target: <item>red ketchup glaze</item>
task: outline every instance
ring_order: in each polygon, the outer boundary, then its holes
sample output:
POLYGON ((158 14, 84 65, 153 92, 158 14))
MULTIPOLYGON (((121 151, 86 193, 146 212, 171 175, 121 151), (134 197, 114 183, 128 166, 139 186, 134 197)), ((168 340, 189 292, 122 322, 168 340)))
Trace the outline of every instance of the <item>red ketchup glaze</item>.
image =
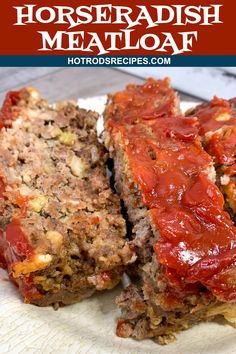
POLYGON ((137 122, 140 119, 148 119, 165 115, 171 115, 175 114, 176 96, 175 92, 169 87, 169 79, 167 78, 163 80, 154 80, 149 78, 144 85, 136 86, 138 85, 128 85, 125 91, 117 93, 113 98, 113 105, 107 107, 107 115, 109 116, 113 115, 113 111, 115 108, 115 114, 113 118, 115 120, 120 121, 120 119, 125 119, 127 123, 137 122))
POLYGON ((95 225, 98 225, 100 222, 100 218, 97 216, 91 218, 91 223, 95 225))
POLYGON ((27 237, 21 229, 20 220, 16 219, 7 225, 5 232, 5 237, 10 249, 12 253, 12 258, 11 263, 18 262, 16 261, 21 261, 27 258, 28 259, 33 254, 33 250, 31 246, 28 241, 27 237))
MULTIPOLYGON (((32 254, 32 249, 28 241, 26 236, 21 229, 20 224, 20 219, 15 219, 6 226, 5 230, 0 230, 0 264, 10 263, 27 258, 32 254)), ((25 215, 27 207, 28 198, 17 194, 15 198, 15 203, 20 207, 20 211, 19 216, 22 217, 25 215)), ((5 192, 5 185, 2 178, 0 178, 0 199, 6 199, 5 192)), ((4 209, 4 203, 3 206, 4 209)))
POLYGON ((6 268, 7 264, 6 266, 6 261, 4 256, 5 244, 4 240, 3 239, 3 233, 0 229, 0 267, 2 268, 6 268))
POLYGON ((236 163, 234 163, 234 164, 225 168, 224 167, 224 171, 228 176, 232 176, 236 175, 236 163))
POLYGON ((225 127, 223 129, 223 133, 220 132, 216 132, 211 136, 206 145, 206 149, 209 154, 213 156, 217 164, 231 165, 234 164, 236 160, 236 120, 235 122, 235 126, 231 126, 225 127))
POLYGON ((4 127, 9 127, 11 126, 11 122, 17 117, 17 112, 14 112, 13 107, 16 106, 20 99, 20 91, 9 91, 6 96, 0 111, 0 129, 4 127))
POLYGON ((227 100, 221 99, 215 96, 210 103, 205 103, 196 107, 190 115, 197 117, 199 121, 200 125, 199 134, 204 135, 208 132, 213 132, 219 129, 223 126, 230 126, 236 124, 236 103, 235 99, 227 100), (224 115, 227 120, 221 120, 220 115, 223 119, 224 115))
POLYGON ((38 300, 43 296, 40 292, 35 286, 33 282, 33 280, 31 276, 26 277, 25 275, 25 277, 21 279, 18 285, 21 293, 24 298, 24 302, 27 303, 29 303, 33 301, 38 300))
POLYGON ((38 299, 42 296, 35 286, 30 276, 22 276, 16 280, 12 273, 12 267, 19 262, 21 262, 26 259, 30 259, 34 252, 33 251, 32 247, 28 241, 27 237, 22 230, 20 224, 20 220, 16 219, 9 223, 6 227, 6 229, 3 233, 1 230, 0 241, 0 246, 1 256, 0 260, 4 260, 2 266, 8 269, 10 277, 15 284, 19 287, 20 291, 24 298, 25 302, 30 302, 38 299))
POLYGON ((199 122, 199 131, 200 135, 204 135, 209 132, 214 133, 209 138, 206 134, 207 140, 205 148, 209 154, 213 156, 216 163, 220 164, 229 165, 233 164, 235 162, 236 146, 236 98, 226 101, 228 100, 221 99, 215 96, 210 103, 206 103, 199 106, 189 114, 196 116, 199 122))
MULTIPOLYGON (((114 134, 120 132, 131 170, 135 180, 142 192, 143 203, 149 208, 149 213, 153 223, 159 231, 160 237, 154 247, 158 260, 163 266, 163 277, 167 280, 166 293, 166 299, 162 300, 168 304, 172 296, 176 304, 176 298, 182 298, 188 294, 201 291, 202 284, 223 301, 236 301, 236 271, 233 265, 236 260, 236 230, 229 216, 223 209, 224 199, 217 186, 207 178, 206 170, 212 162, 210 157, 202 148, 196 125, 196 119, 192 118, 161 116, 150 116, 147 121, 145 116, 142 120, 142 111, 146 112, 146 103, 141 107, 138 121, 134 122, 133 118, 136 107, 132 111, 132 104, 125 98, 126 90, 123 94, 118 94, 124 115, 120 115, 119 120, 113 119, 108 120, 107 125, 114 134), (234 281, 232 281, 232 271, 235 271, 234 281), (229 270, 231 277, 224 275, 229 270)), ((117 103, 117 94, 113 99, 113 110, 118 112, 117 103)), ((155 111, 154 97, 148 107, 149 111, 155 111)))
POLYGON ((1 177, 0 178, 0 199, 3 198, 4 198, 5 186, 5 185, 1 177))

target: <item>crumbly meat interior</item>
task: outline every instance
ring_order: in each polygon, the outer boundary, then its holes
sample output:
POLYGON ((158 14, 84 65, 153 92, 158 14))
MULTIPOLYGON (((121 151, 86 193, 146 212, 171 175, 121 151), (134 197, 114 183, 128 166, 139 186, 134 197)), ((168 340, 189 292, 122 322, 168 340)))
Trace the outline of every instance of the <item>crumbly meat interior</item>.
POLYGON ((20 100, 11 109, 14 114, 14 119, 8 128, 3 127, 0 133, 0 160, 1 182, 4 186, 1 201, 2 214, 1 219, 2 239, 5 259, 12 278, 18 285, 25 301, 43 305, 54 303, 73 303, 91 295, 94 291, 112 288, 119 282, 125 265, 129 263, 134 256, 131 248, 125 239, 126 228, 124 220, 120 213, 120 203, 118 198, 110 188, 105 166, 107 157, 103 147, 97 140, 96 131, 97 114, 80 109, 74 103, 61 102, 51 107, 41 98, 36 90, 25 89, 20 92, 20 100))
MULTIPOLYGON (((159 231, 152 221, 149 208, 145 205, 139 183, 134 177, 128 156, 126 152, 130 142, 124 138, 123 133, 125 129, 133 129, 124 127, 116 129, 120 122, 126 114, 127 106, 131 110, 140 104, 138 111, 142 112, 142 100, 151 106, 147 121, 155 109, 161 111, 162 101, 158 92, 153 99, 153 91, 149 88, 153 85, 155 90, 160 91, 163 87, 163 83, 154 82, 154 80, 148 80, 141 89, 134 86, 128 86, 126 90, 111 96, 104 115, 106 130, 103 136, 104 142, 114 162, 115 186, 117 191, 124 203, 132 230, 131 239, 138 257, 134 266, 129 268, 131 282, 116 300, 122 312, 117 324, 117 335, 123 337, 132 337, 139 340, 147 338, 153 338, 161 344, 167 344, 175 338, 175 333, 188 328, 201 321, 214 319, 217 315, 223 315, 225 319, 231 322, 235 323, 236 307, 235 303, 225 302, 219 300, 204 286, 199 287, 197 292, 186 294, 180 303, 170 296, 168 302, 168 285, 162 275, 166 271, 152 248, 160 239, 159 231), (143 95, 142 99, 138 101, 140 90, 143 95)), ((172 106, 164 106, 167 114, 179 115, 179 102, 168 86, 168 82, 164 82, 166 98, 164 102, 172 102, 172 106)), ((131 114, 126 121, 129 126, 138 125, 141 119, 141 115, 131 114)), ((215 180, 215 172, 212 163, 206 172, 211 180, 215 180)))

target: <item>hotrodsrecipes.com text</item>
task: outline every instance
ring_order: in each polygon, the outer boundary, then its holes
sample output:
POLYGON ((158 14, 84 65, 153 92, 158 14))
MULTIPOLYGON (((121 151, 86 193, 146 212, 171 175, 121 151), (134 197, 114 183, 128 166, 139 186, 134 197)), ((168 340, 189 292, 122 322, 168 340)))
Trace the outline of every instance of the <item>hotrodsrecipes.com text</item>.
POLYGON ((140 66, 138 65, 154 66, 171 65, 171 58, 162 56, 138 56, 140 57, 132 56, 105 56, 107 57, 101 56, 94 57, 80 56, 75 57, 67 57, 67 64, 69 65, 88 66, 86 65, 109 66, 140 66))

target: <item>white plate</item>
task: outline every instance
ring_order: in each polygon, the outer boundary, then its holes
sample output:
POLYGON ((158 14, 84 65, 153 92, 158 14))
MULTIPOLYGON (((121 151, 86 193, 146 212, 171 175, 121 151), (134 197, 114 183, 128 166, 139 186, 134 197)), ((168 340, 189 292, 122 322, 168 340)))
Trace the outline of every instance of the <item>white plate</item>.
MULTIPOLYGON (((77 304, 61 308, 55 312, 52 307, 41 308, 23 303, 16 287, 10 282, 4 281, 6 274, 2 269, 0 271, 0 354, 6 353, 65 354, 161 354, 228 354, 236 353, 235 344, 236 330, 228 325, 221 325, 216 323, 200 324, 189 330, 183 332, 177 336, 177 340, 167 346, 162 347, 150 340, 140 342, 130 339, 123 339, 115 336, 115 326, 119 311, 116 307, 114 301, 121 289, 118 288, 114 290, 98 294, 89 299, 77 304)), ((79 100, 80 106, 102 112, 104 105, 105 97, 97 97, 99 98, 83 99, 79 100)), ((184 101, 182 109, 186 109, 193 104, 184 101)))

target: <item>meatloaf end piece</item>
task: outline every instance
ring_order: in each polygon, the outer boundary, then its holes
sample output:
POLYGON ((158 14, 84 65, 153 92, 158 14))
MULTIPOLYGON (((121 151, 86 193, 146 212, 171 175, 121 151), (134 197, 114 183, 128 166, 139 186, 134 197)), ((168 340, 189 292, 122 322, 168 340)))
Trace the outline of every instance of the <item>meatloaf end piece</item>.
POLYGON ((96 131, 97 113, 80 109, 73 102, 62 102, 50 107, 35 89, 26 88, 18 92, 11 92, 7 95, 0 113, 0 164, 1 252, 11 279, 17 284, 25 302, 45 306, 51 304, 70 304, 92 295, 95 291, 113 288, 120 280, 125 266, 134 259, 134 253, 131 246, 125 241, 126 229, 124 220, 121 215, 119 198, 110 188, 106 170, 107 153, 97 140, 96 131))
POLYGON ((235 279, 236 241, 236 230, 228 214, 223 209, 223 197, 215 183, 215 173, 212 160, 202 147, 198 131, 198 123, 196 118, 187 118, 180 115, 178 100, 167 79, 160 81, 150 79, 142 86, 129 85, 124 91, 110 96, 104 115, 105 121, 104 141, 114 162, 115 186, 127 210, 128 219, 132 226, 132 239, 138 258, 131 273, 131 283, 116 300, 123 313, 117 324, 117 335, 123 337, 132 337, 138 339, 153 338, 163 345, 174 339, 174 333, 188 328, 200 321, 213 319, 217 315, 223 315, 227 320, 235 322, 236 312, 236 283, 235 279))
POLYGON ((185 112, 187 116, 194 116, 198 118, 200 129, 199 129, 201 136, 202 134, 204 148, 213 158, 217 175, 217 182, 225 198, 225 207, 230 213, 235 223, 236 223, 236 98, 228 100, 221 99, 217 97, 214 97, 211 102, 202 104, 185 112))

